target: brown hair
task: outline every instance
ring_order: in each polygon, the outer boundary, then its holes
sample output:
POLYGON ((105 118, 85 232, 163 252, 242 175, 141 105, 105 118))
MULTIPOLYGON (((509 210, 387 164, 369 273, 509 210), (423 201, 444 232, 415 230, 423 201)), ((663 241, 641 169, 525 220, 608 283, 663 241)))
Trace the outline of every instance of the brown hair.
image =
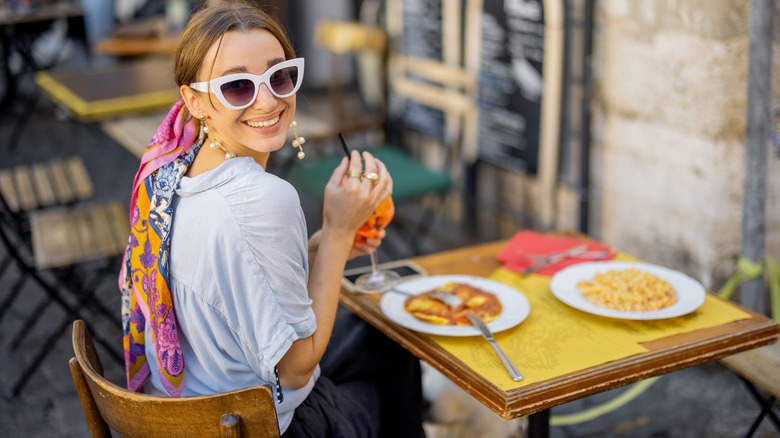
POLYGON ((268 31, 281 43, 286 59, 295 58, 295 53, 290 42, 278 21, 258 7, 236 2, 204 8, 193 15, 180 37, 174 58, 174 75, 178 86, 189 84, 197 80, 197 75, 205 61, 205 55, 213 44, 223 36, 226 32, 235 30, 246 31, 261 29, 268 31))

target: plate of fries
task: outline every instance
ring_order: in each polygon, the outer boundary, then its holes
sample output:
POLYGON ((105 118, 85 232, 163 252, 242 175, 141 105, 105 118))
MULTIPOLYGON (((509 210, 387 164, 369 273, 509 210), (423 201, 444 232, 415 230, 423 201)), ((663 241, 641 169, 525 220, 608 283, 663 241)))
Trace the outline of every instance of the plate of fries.
POLYGON ((554 296, 567 305, 592 314, 621 319, 644 320, 667 319, 691 313, 703 304, 706 296, 706 291, 702 284, 689 276, 680 272, 657 265, 637 262, 603 261, 577 264, 561 270, 553 276, 550 287, 554 296))

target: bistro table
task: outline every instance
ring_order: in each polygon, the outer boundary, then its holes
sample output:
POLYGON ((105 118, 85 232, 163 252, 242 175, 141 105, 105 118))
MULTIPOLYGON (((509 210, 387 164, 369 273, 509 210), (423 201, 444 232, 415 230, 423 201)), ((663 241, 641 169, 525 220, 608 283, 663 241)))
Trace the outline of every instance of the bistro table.
POLYGON ((55 70, 39 72, 36 76, 36 82, 44 92, 48 94, 52 100, 66 109, 80 121, 89 122, 168 107, 179 98, 179 90, 173 78, 172 64, 169 57, 155 57, 133 62, 120 63, 82 70, 55 70))
MULTIPOLYGON (((489 278, 506 283, 521 291, 529 300, 531 308, 529 317, 516 327, 496 334, 496 339, 526 377, 524 381, 513 383, 484 340, 479 337, 456 338, 419 333, 400 326, 385 316, 380 307, 381 294, 363 294, 342 289, 341 303, 421 359, 427 362, 505 419, 529 415, 530 436, 547 436, 549 432, 549 409, 555 406, 651 377, 715 360, 739 352, 775 342, 778 338, 778 326, 775 321, 708 293, 704 304, 692 314, 661 321, 622 321, 591 315, 569 307, 557 300, 549 291, 550 277, 532 274, 524 276, 504 268, 496 256, 508 241, 498 241, 412 258, 431 275, 462 274, 489 278), (578 351, 575 344, 590 344, 599 349, 598 353, 578 351), (590 355, 591 362, 582 359, 590 355)), ((617 260, 634 260, 629 256, 618 252, 617 260)))

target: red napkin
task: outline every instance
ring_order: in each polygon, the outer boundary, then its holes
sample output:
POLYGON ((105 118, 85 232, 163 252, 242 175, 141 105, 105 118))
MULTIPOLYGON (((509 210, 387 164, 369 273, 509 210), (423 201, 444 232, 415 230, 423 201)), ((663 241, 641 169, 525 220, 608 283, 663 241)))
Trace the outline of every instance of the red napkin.
POLYGON ((504 263, 505 267, 515 271, 522 272, 527 268, 534 265, 535 261, 529 258, 528 255, 539 256, 546 256, 568 250, 587 243, 587 252, 606 252, 604 256, 595 258, 583 253, 584 257, 568 257, 535 272, 535 274, 551 276, 563 268, 577 263, 600 260, 612 260, 616 254, 607 246, 599 243, 569 238, 545 235, 526 230, 515 234, 510 241, 497 255, 498 260, 504 263))

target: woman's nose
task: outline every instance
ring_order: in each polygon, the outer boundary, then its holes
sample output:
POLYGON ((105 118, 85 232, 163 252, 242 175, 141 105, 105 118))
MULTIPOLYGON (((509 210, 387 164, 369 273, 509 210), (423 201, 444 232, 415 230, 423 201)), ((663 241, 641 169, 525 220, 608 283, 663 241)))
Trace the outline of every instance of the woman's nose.
POLYGON ((258 95, 254 103, 254 106, 259 109, 263 109, 274 108, 277 104, 277 100, 276 96, 272 94, 266 84, 260 84, 260 87, 258 91, 258 95))

